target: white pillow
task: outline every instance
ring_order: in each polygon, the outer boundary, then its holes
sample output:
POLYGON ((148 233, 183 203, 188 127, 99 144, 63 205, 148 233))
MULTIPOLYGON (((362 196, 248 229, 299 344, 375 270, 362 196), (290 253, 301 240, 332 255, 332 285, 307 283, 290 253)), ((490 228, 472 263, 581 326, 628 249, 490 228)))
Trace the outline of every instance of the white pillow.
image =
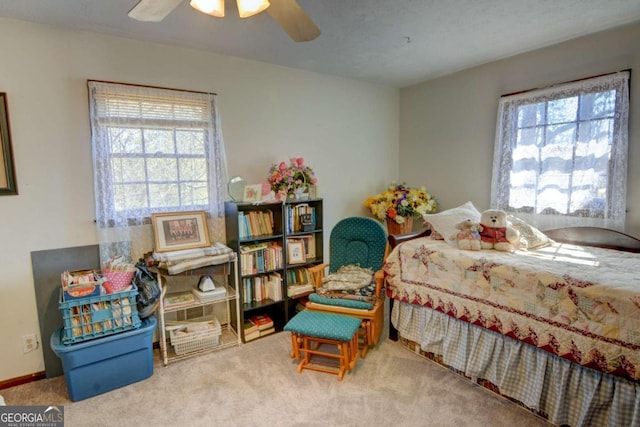
POLYGON ((512 228, 516 229, 520 233, 519 242, 519 249, 537 249, 551 245, 554 242, 540 230, 521 219, 512 215, 507 215, 507 221, 512 228))
POLYGON ((423 215, 426 227, 428 222, 432 230, 441 235, 447 243, 455 244, 455 237, 458 231, 455 226, 463 220, 470 219, 474 222, 480 222, 481 213, 476 208, 471 201, 469 201, 455 208, 450 209, 434 214, 427 214, 423 215))

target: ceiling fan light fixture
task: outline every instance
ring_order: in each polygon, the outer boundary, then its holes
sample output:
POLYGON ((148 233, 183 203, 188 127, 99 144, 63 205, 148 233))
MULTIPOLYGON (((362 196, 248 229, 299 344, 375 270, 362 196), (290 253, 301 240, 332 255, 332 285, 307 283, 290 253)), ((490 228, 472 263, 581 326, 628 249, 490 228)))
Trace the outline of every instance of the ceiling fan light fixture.
POLYGON ((249 17, 257 14, 265 10, 270 6, 270 2, 267 0, 236 0, 240 18, 244 18, 249 17))
POLYGON ((199 11, 216 17, 224 17, 225 14, 224 9, 224 0, 190 0, 190 6, 199 11))

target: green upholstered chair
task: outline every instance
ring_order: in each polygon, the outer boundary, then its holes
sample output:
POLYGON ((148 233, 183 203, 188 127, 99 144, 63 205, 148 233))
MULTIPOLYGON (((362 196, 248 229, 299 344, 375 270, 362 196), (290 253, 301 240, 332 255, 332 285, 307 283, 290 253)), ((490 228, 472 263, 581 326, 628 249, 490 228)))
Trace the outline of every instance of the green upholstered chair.
POLYGON ((367 302, 323 297, 318 294, 310 294, 307 310, 347 315, 361 319, 364 333, 365 343, 361 357, 365 356, 368 348, 377 344, 381 335, 384 323, 384 276, 381 269, 386 256, 387 248, 387 240, 386 231, 379 222, 373 219, 364 217, 350 217, 341 220, 335 225, 330 234, 329 251, 330 262, 315 266, 309 269, 316 288, 322 286, 322 281, 327 273, 334 273, 341 267, 347 265, 356 265, 374 270, 375 290, 375 300, 373 304, 367 302))

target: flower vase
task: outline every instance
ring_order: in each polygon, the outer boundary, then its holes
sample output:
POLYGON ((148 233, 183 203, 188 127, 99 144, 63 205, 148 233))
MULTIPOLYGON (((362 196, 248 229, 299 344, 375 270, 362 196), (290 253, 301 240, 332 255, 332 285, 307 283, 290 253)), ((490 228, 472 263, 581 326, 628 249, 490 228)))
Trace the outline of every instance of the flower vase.
POLYGON ((406 217, 404 223, 400 224, 394 220, 390 218, 386 218, 387 224, 387 229, 389 234, 397 235, 410 233, 413 228, 413 217, 406 217))

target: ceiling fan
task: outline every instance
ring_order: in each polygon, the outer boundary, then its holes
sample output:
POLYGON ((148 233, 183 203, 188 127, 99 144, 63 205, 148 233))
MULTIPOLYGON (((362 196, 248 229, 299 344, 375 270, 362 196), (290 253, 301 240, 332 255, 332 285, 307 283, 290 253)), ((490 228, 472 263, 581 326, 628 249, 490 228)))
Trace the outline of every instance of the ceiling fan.
MULTIPOLYGON (((320 30, 299 5, 296 0, 236 0, 241 18, 252 16, 265 10, 285 31, 296 42, 310 41, 320 36, 320 30)), ((141 0, 129 11, 128 16, 139 21, 158 22, 162 20, 174 10, 182 0, 141 0)), ((190 0, 190 5, 201 12, 218 17, 224 17, 224 0, 190 0)))

